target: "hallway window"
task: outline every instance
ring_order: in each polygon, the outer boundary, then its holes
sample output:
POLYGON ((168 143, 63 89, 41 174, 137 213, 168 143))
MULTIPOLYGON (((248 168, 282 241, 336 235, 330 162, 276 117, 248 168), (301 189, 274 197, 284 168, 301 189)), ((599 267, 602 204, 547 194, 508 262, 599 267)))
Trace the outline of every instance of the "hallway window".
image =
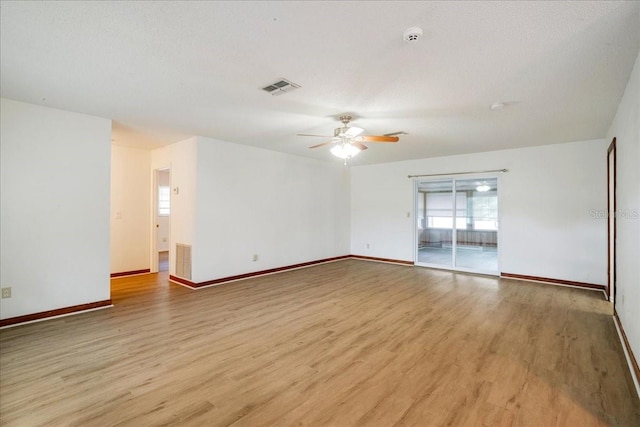
POLYGON ((158 186, 158 216, 170 216, 170 188, 167 186, 158 186))

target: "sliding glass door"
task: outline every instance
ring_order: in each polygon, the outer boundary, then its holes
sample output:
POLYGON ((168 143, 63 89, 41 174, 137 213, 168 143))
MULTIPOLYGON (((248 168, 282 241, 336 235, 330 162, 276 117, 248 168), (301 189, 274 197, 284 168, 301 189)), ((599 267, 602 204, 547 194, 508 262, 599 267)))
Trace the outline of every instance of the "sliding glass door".
POLYGON ((417 205, 418 214, 414 217, 418 218, 417 238, 418 250, 416 262, 427 264, 435 264, 445 267, 453 267, 453 235, 452 226, 454 217, 452 196, 453 186, 452 181, 434 181, 432 182, 419 182, 418 187, 418 201, 417 205))
POLYGON ((416 182, 416 248, 415 261, 417 265, 498 275, 498 180, 494 177, 476 178, 427 180, 421 180, 416 182))

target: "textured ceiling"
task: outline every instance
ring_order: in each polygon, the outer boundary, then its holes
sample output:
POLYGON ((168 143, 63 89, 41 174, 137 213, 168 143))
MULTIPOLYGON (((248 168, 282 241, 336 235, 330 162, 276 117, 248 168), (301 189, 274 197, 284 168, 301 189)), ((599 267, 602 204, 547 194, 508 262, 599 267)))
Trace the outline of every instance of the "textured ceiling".
POLYGON ((640 47, 640 2, 410 2, 388 1, 362 2, 168 2, 1 2, 1 91, 2 97, 114 119, 114 143, 152 148, 196 134, 335 162, 327 148, 307 149, 321 139, 297 137, 296 133, 331 134, 339 114, 351 111, 355 116, 354 124, 365 129, 368 135, 405 131, 398 144, 373 144, 353 162, 361 164, 603 138, 621 97, 640 47), (303 87, 281 96, 272 96, 259 89, 281 78, 289 79, 303 87), (425 36, 412 45, 402 40, 403 31, 412 26, 422 27, 425 36), (488 109, 495 102, 506 102, 508 107, 498 112, 488 109))

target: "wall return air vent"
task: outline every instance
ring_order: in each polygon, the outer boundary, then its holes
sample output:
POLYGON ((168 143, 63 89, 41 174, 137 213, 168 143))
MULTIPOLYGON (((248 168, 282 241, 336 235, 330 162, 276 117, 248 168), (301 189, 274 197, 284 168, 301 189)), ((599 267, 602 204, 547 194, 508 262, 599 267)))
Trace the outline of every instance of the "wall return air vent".
POLYGON ((192 255, 191 253, 192 247, 189 245, 177 243, 176 246, 176 268, 175 272, 176 276, 186 279, 191 280, 192 255))
POLYGON ((301 87, 301 86, 285 79, 281 79, 273 83, 262 88, 265 91, 275 96, 281 95, 301 87))

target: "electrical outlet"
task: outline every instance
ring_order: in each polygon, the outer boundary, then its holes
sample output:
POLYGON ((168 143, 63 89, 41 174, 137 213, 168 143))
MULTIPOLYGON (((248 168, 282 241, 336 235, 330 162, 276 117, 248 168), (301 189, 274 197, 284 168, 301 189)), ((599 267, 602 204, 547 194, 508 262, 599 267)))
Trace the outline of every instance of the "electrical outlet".
POLYGON ((11 287, 3 287, 5 288, 1 288, 1 298, 3 299, 7 298, 11 298, 11 287))
POLYGON ((253 258, 254 263, 256 260, 257 262, 259 258, 258 254, 254 254, 252 260, 253 258))

